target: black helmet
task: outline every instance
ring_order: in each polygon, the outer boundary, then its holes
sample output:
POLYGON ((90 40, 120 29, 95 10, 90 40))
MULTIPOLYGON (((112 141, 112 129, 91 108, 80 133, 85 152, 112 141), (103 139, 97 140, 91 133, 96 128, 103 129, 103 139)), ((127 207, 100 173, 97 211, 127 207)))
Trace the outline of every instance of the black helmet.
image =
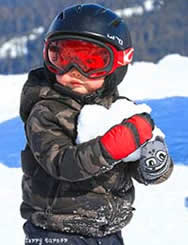
MULTIPOLYGON (((132 47, 131 38, 128 28, 124 20, 115 13, 110 10, 103 7, 97 4, 83 4, 79 5, 75 5, 65 9, 59 14, 55 17, 50 26, 45 36, 45 41, 49 40, 57 36, 64 36, 62 35, 86 37, 101 41, 109 43, 116 47, 119 50, 125 50, 132 47)), ((106 90, 111 91, 122 81, 127 71, 128 65, 126 65, 116 69, 112 74, 108 75, 105 79, 105 84, 106 90)))
POLYGON ((67 8, 62 12, 56 16, 49 28, 46 34, 45 40, 53 36, 66 34, 75 35, 79 35, 96 39, 104 41, 110 43, 120 50, 124 50, 131 47, 132 45, 129 31, 123 19, 110 10, 103 7, 99 5, 93 4, 85 4, 81 5, 77 5, 67 8))

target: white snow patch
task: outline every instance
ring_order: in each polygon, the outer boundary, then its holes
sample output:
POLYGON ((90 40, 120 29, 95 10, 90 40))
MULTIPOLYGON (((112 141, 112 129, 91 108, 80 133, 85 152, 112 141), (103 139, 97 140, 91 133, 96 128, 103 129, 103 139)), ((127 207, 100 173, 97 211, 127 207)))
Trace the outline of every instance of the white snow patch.
POLYGON ((27 74, 24 74, 20 75, 10 75, 6 76, 4 75, 0 75, 0 119, 0 123, 7 120, 15 117, 19 115, 19 109, 21 90, 23 86, 23 85, 27 78, 27 74))
POLYGON ((16 37, 9 40, 4 43, 0 46, 0 59, 6 58, 7 57, 14 58, 23 56, 27 54, 28 54, 27 42, 32 40, 32 41, 34 40, 44 32, 44 28, 43 27, 40 27, 33 29, 29 35, 27 36, 16 37))
POLYGON ((159 64, 155 64, 148 62, 136 62, 132 65, 129 66, 128 72, 123 82, 119 86, 120 94, 126 96, 131 99, 135 100, 150 99, 158 99, 175 96, 183 96, 188 97, 188 84, 187 80, 188 74, 188 69, 185 67, 188 67, 188 57, 185 57, 178 54, 172 54, 167 56, 166 56, 157 63, 159 64))
MULTIPOLYGON (((135 182, 136 192, 136 199, 134 205, 136 209, 133 219, 128 226, 123 229, 123 236, 126 245, 139 244, 161 245, 166 244, 175 245, 179 244, 184 245, 188 244, 187 228, 188 220, 188 210, 184 205, 185 197, 188 196, 188 183, 187 179, 188 175, 188 167, 181 165, 175 165, 174 171, 171 177, 165 182, 159 185, 151 186, 145 186, 135 182)), ((21 169, 16 169, 8 168, 1 164, 0 165, 0 189, 1 197, 0 210, 1 244, 13 245, 19 245, 24 244, 24 234, 22 228, 24 221, 20 216, 19 207, 21 203, 21 183, 22 173, 21 169)))
POLYGON ((154 8, 154 0, 146 0, 144 3, 144 7, 147 12, 148 10, 148 12, 153 10, 154 8))
MULTIPOLYGON (((78 118, 77 131, 77 136, 76 143, 83 143, 100 136, 104 135, 109 129, 127 119, 137 114, 146 113, 151 114, 151 108, 147 105, 143 103, 141 104, 135 104, 128 100, 124 99, 120 99, 113 103, 111 107, 108 109, 100 105, 86 105, 82 108, 78 118)), ((131 154, 122 160, 125 162, 134 161, 140 159, 141 149, 142 146, 135 151, 131 154)), ((149 140, 152 141, 158 136, 165 138, 164 133, 160 129, 155 126, 152 139, 149 140)))
POLYGON ((158 185, 148 186, 144 186, 139 184, 135 181, 136 193, 136 199, 134 205, 136 209, 135 215, 132 220, 132 221, 123 231, 124 240, 127 245, 137 244, 164 245, 164 244, 175 245, 180 244, 184 245, 188 244, 187 228, 188 220, 188 208, 184 207, 185 199, 188 195, 188 180, 187 182, 188 174, 188 167, 181 165, 175 165, 174 170, 171 177, 167 181, 163 183, 158 185))
MULTIPOLYGON (((138 15, 139 16, 144 14, 144 12, 150 12, 156 9, 154 7, 154 2, 156 1, 152 0, 146 0, 143 2, 143 6, 139 5, 135 5, 134 7, 129 8, 119 9, 115 11, 117 15, 119 15, 121 17, 126 17, 128 18, 134 15, 138 15)), ((164 1, 160 1, 161 6, 163 2, 164 1)))
POLYGON ((119 15, 120 17, 127 16, 125 17, 130 17, 134 15, 142 15, 144 12, 144 10, 142 6, 134 6, 136 7, 121 9, 119 9, 115 11, 117 15, 119 15))

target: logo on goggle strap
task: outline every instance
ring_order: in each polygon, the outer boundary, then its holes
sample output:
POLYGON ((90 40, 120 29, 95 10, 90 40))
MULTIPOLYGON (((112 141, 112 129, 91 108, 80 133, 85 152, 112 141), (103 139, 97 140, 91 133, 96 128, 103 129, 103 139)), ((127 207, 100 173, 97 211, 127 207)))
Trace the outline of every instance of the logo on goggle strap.
POLYGON ((134 49, 132 48, 128 48, 130 49, 126 49, 124 52, 124 61, 123 59, 124 63, 124 64, 128 64, 131 63, 132 59, 133 59, 134 49))
POLYGON ((108 34, 107 33, 107 37, 112 40, 117 41, 118 41, 118 42, 122 47, 123 43, 123 40, 117 36, 112 35, 108 34))
POLYGON ((130 64, 133 58, 134 50, 133 48, 129 48, 123 51, 123 56, 121 60, 118 60, 118 64, 123 65, 121 66, 125 65, 130 64))

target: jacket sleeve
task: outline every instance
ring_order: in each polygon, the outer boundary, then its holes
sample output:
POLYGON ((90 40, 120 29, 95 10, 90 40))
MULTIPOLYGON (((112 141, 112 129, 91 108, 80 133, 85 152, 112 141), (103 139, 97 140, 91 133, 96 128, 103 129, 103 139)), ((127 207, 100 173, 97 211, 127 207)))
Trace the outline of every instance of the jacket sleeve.
POLYGON ((84 143, 76 145, 74 139, 71 135, 73 124, 73 122, 70 123, 70 130, 65 129, 59 123, 57 119, 53 114, 47 107, 38 104, 36 107, 34 107, 28 119, 25 127, 28 144, 35 158, 42 168, 50 175, 57 179, 64 180, 72 182, 81 181, 101 174, 113 168, 114 164, 114 160, 110 158, 104 150, 99 140, 99 137, 84 143))

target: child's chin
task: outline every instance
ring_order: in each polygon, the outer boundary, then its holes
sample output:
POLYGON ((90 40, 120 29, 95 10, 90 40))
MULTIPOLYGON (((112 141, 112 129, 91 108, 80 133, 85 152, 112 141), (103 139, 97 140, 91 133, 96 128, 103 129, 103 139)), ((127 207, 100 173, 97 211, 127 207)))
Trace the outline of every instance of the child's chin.
POLYGON ((71 91, 81 94, 85 95, 83 94, 88 94, 88 92, 85 88, 79 87, 75 87, 71 89, 73 90, 71 91))

